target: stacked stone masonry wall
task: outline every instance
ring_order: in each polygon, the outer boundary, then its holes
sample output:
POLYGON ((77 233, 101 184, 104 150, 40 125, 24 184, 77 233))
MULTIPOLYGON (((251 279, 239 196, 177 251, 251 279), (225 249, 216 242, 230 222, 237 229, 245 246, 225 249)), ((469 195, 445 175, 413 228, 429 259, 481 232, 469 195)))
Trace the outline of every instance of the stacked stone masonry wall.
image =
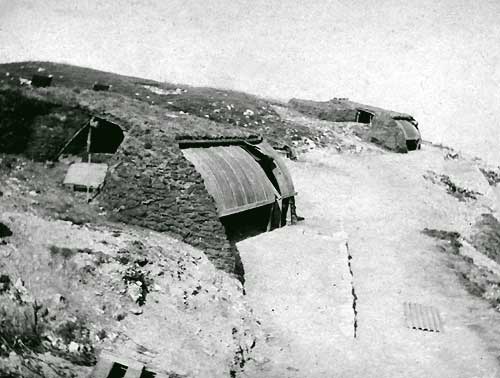
POLYGON ((219 220, 215 203, 205 187, 203 179, 192 164, 186 159, 172 137, 158 132, 139 138, 132 136, 127 137, 113 160, 116 166, 108 175, 100 201, 107 207, 113 220, 120 221, 179 236, 182 240, 203 250, 216 267, 230 273, 235 273, 237 259, 237 250, 227 239, 223 225, 219 220))

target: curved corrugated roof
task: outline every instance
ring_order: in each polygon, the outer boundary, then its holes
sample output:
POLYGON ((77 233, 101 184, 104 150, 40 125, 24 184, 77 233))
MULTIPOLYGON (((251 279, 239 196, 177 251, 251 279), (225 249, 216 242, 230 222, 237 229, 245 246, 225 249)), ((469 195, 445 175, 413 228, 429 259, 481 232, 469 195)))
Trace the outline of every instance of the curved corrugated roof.
POLYGON ((239 146, 218 146, 206 148, 188 148, 182 150, 186 158, 194 165, 205 181, 205 186, 216 202, 219 216, 225 216, 275 202, 275 189, 263 170, 249 153, 239 146))
POLYGON ((420 138, 420 133, 418 129, 409 121, 405 120, 394 120, 397 124, 403 131, 405 135, 406 140, 419 140, 420 138))

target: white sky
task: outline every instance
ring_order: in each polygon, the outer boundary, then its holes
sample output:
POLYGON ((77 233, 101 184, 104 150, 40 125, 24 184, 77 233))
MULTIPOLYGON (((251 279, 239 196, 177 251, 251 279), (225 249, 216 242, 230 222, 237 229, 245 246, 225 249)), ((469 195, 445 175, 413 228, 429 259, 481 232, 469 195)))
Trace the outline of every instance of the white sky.
POLYGON ((477 154, 494 163, 500 164, 500 105, 500 0, 351 0, 339 1, 317 0, 107 0, 0 0, 0 62, 32 59, 64 62, 133 75, 188 84, 226 87, 279 98, 297 97, 324 100, 334 97, 349 97, 354 100, 414 114, 419 121, 425 139, 444 143, 477 154))

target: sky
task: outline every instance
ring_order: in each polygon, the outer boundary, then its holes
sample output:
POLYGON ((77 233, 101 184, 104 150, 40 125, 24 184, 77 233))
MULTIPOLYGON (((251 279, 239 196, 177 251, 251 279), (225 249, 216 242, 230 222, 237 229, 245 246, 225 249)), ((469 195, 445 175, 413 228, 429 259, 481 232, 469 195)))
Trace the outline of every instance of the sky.
POLYGON ((265 0, 0 0, 0 62, 27 60, 52 60, 153 79, 187 84, 228 88, 280 99, 299 98, 326 100, 335 97, 348 97, 352 100, 412 114, 419 122, 424 139, 445 144, 481 157, 493 164, 500 165, 500 106, 500 3, 496 0, 363 0, 265 0))

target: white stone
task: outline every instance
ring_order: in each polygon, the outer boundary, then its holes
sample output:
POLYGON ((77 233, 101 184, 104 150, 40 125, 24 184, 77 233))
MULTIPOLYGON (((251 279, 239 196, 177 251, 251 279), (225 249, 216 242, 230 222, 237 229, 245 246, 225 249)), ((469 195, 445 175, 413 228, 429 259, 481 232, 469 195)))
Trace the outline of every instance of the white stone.
POLYGON ((73 341, 69 344, 68 349, 70 353, 74 353, 78 352, 79 348, 79 344, 73 341))

